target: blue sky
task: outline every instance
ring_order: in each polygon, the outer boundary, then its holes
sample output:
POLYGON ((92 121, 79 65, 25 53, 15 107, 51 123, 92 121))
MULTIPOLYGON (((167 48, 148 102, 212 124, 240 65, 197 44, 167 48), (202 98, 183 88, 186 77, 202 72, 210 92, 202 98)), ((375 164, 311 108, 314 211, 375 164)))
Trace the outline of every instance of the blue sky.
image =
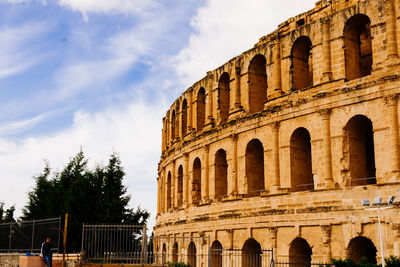
POLYGON ((42 172, 46 158, 54 170, 60 170, 82 147, 92 166, 106 162, 113 150, 119 153, 127 174, 125 182, 132 197, 131 205, 148 209, 152 214, 150 225, 154 224, 156 204, 156 187, 157 165, 160 155, 162 118, 174 99, 206 73, 253 46, 260 37, 276 29, 277 25, 290 17, 311 9, 314 5, 315 0, 251 0, 247 1, 239 0, 0 0, 0 201, 5 202, 7 207, 16 205, 18 216, 27 199, 27 193, 34 184, 33 176, 42 172))

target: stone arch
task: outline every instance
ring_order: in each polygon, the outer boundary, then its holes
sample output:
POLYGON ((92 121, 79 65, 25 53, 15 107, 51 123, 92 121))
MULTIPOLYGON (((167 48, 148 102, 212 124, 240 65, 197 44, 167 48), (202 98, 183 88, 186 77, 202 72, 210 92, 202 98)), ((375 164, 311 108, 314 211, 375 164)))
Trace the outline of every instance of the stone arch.
POLYGON ((297 38, 292 47, 291 55, 292 63, 291 67, 292 85, 293 90, 300 90, 309 87, 313 85, 313 75, 312 52, 312 43, 309 37, 305 36, 301 36, 297 38))
POLYGON ((188 114, 187 112, 188 108, 187 101, 185 98, 182 103, 181 116, 181 127, 182 137, 184 137, 187 133, 187 120, 188 114))
POLYGON ((294 263, 298 263, 310 265, 311 264, 311 260, 312 250, 310 246, 306 240, 302 238, 299 237, 294 239, 291 243, 289 247, 289 262, 294 263))
POLYGON ((312 170, 312 161, 311 144, 311 140, 310 135, 307 129, 300 127, 295 130, 292 135, 290 141, 290 157, 291 179, 291 190, 295 192, 297 191, 314 190, 314 184, 312 170))
POLYGON ((226 151, 222 149, 219 149, 215 155, 215 197, 218 198, 227 195, 227 179, 228 165, 226 157, 226 151))
POLYGON ((178 207, 182 206, 183 202, 183 168, 181 164, 178 168, 177 181, 177 194, 178 207))
POLYGON ((255 239, 251 238, 244 243, 242 250, 242 267, 261 267, 262 265, 262 260, 261 253, 262 255, 261 246, 255 239))
POLYGON ((250 196, 259 194, 259 192, 265 189, 264 180, 264 149, 262 143, 257 139, 253 139, 247 144, 245 158, 246 177, 247 179, 248 193, 250 196))
POLYGON ((192 202, 193 204, 197 204, 200 202, 201 198, 201 162, 199 158, 196 158, 193 163, 193 170, 192 189, 192 202))
POLYGON ((218 87, 218 106, 220 114, 221 120, 221 124, 226 123, 227 120, 229 115, 230 101, 230 78, 228 73, 224 72, 221 76, 219 80, 218 87))
POLYGON ((163 243, 162 250, 162 263, 168 262, 167 261, 167 250, 166 245, 167 244, 163 243))
POLYGON ((264 103, 267 99, 267 90, 268 86, 266 68, 266 60, 264 56, 260 54, 254 56, 249 65, 248 70, 249 92, 249 109, 250 113, 256 113, 262 111, 264 108, 264 103))
POLYGON ((171 139, 173 140, 177 137, 176 134, 176 114, 175 110, 172 111, 171 120, 171 139))
POLYGON ((363 115, 356 115, 349 120, 343 130, 343 157, 348 174, 351 180, 351 185, 357 185, 376 184, 376 177, 375 158, 374 145, 373 128, 372 121, 367 117, 363 115))
POLYGON ((177 263, 178 261, 178 243, 176 242, 174 242, 172 250, 172 261, 173 263, 177 263))
POLYGON ((367 15, 361 14, 356 14, 349 18, 346 23, 344 27, 343 38, 344 36, 345 70, 346 78, 349 80, 360 78, 371 74, 373 60, 372 53, 371 21, 367 15))
POLYGON ((196 254, 197 254, 195 242, 191 241, 188 247, 188 262, 192 267, 196 267, 196 254))
POLYGON ((197 131, 201 131, 202 130, 205 123, 205 89, 202 87, 201 87, 198 92, 197 97, 196 113, 197 125, 197 131))
POLYGON ((356 263, 360 263, 360 262, 362 258, 367 258, 368 262, 373 264, 377 264, 377 258, 376 256, 377 250, 373 242, 368 238, 361 236, 351 239, 347 248, 347 258, 351 259, 352 260, 356 263))
POLYGON ((221 243, 217 240, 216 240, 212 243, 211 250, 211 266, 216 267, 222 267, 222 252, 223 248, 221 243))
POLYGON ((167 200, 167 210, 171 209, 172 207, 172 176, 170 171, 168 172, 167 181, 167 194, 166 192, 167 200))

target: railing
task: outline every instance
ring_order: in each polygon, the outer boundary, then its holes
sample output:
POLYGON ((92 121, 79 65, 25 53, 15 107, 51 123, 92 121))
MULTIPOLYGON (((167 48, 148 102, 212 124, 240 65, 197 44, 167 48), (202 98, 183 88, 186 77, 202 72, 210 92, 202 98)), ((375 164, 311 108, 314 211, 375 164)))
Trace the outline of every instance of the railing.
POLYGON ((59 247, 61 232, 61 217, 48 219, 5 223, 0 224, 0 252, 25 252, 36 253, 40 252, 41 244, 45 241, 46 237, 51 237, 51 243, 54 251, 59 251, 59 247))
POLYGON ((350 186, 358 186, 367 185, 376 184, 376 177, 368 177, 364 178, 352 178, 350 182, 350 186))
POLYGON ((296 192, 303 191, 307 191, 314 190, 314 183, 311 183, 307 184, 300 184, 296 185, 296 192))
POLYGON ((321 263, 298 263, 280 262, 275 262, 274 265, 276 267, 314 267, 312 266, 319 267, 335 267, 335 264, 321 263))

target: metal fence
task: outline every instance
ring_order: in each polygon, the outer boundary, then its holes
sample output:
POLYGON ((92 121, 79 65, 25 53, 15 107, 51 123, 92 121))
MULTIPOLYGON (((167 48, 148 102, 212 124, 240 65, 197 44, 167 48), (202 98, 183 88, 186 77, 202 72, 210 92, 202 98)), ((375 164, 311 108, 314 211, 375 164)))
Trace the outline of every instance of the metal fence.
POLYGON ((57 218, 17 222, 5 223, 0 224, 0 252, 26 252, 35 253, 40 252, 41 246, 47 236, 52 238, 51 243, 54 251, 59 252, 59 247, 61 232, 61 217, 57 218))
POLYGON ((82 230, 82 261, 89 263, 147 263, 152 260, 147 247, 146 226, 124 225, 85 225, 84 223, 82 230))
POLYGON ((274 265, 276 267, 335 267, 335 264, 319 263, 298 263, 280 262, 275 262, 274 265))

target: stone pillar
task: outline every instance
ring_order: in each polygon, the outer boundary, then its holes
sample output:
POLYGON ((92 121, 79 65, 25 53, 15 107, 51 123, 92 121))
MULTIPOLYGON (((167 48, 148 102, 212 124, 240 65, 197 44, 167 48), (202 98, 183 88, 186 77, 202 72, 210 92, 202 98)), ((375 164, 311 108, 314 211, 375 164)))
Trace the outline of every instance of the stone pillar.
POLYGON ((203 202, 208 202, 209 196, 209 145, 205 145, 204 148, 204 157, 205 161, 204 176, 204 184, 203 182, 204 187, 204 191, 202 196, 203 202))
POLYGON ((234 244, 233 231, 232 229, 228 229, 226 230, 227 232, 229 241, 229 245, 228 249, 234 249, 234 244))
POLYGON ((396 178, 392 181, 396 181, 400 171, 400 159, 399 155, 400 151, 399 142, 399 131, 398 108, 398 104, 399 94, 393 94, 385 98, 386 105, 389 107, 390 111, 390 145, 391 163, 391 171, 396 178))
POLYGON ((193 113, 193 109, 192 96, 193 90, 192 88, 188 91, 187 96, 187 101, 188 105, 187 110, 187 133, 188 133, 192 132, 193 128, 193 113))
POLYGON ((173 195, 171 198, 172 206, 171 204, 172 209, 174 209, 178 207, 178 180, 177 182, 178 177, 176 173, 176 162, 174 159, 172 162, 172 175, 171 180, 172 184, 171 188, 171 192, 173 195))
POLYGON ((391 255, 395 256, 400 257, 400 223, 393 223, 392 222, 390 230, 391 228, 393 235, 394 238, 392 239, 394 240, 393 245, 393 253, 389 255, 391 255))
POLYGON ((331 55, 330 34, 330 19, 326 17, 321 19, 322 27, 322 40, 323 60, 323 73, 322 82, 325 82, 330 81, 334 78, 332 76, 331 61, 331 55))
POLYGON ((214 121, 213 114, 213 92, 214 82, 213 80, 214 76, 212 72, 210 70, 208 73, 207 71, 206 84, 206 121, 204 127, 204 128, 209 129, 211 129, 213 125, 214 121))
POLYGON ((399 58, 398 56, 397 37, 396 20, 395 1, 393 0, 385 0, 386 20, 386 33, 387 39, 386 37, 387 45, 387 60, 391 63, 395 63, 391 61, 395 61, 397 62, 399 58))
POLYGON ((331 251, 331 225, 322 225, 321 228, 322 232, 322 236, 323 252, 324 250, 323 257, 323 262, 326 263, 331 263, 332 254, 331 251))
POLYGON ((189 203, 189 197, 188 199, 189 193, 189 164, 188 153, 185 153, 184 156, 184 161, 185 165, 184 170, 184 176, 183 193, 183 202, 185 207, 187 207, 189 203))
POLYGON ((279 151, 279 130, 280 124, 279 122, 275 122, 271 124, 273 138, 272 157, 272 162, 273 178, 273 182, 271 190, 271 193, 276 193, 280 188, 280 172, 279 151))
POLYGON ((162 136, 162 151, 163 153, 166 149, 166 119, 164 116, 163 121, 162 136))
MULTIPOLYGON (((278 34, 277 33, 275 37, 275 41, 273 44, 273 80, 273 87, 272 96, 277 96, 275 97, 282 95, 281 74, 281 49, 280 38, 278 34)), ((267 97, 270 98, 270 96, 267 97)))
POLYGON ((170 129, 171 129, 170 125, 169 121, 170 123, 169 115, 169 113, 170 115, 169 110, 166 115, 166 143, 168 147, 171 145, 170 134, 170 129))
POLYGON ((319 113, 322 119, 322 127, 323 149, 323 181, 318 181, 317 188, 334 188, 335 186, 333 179, 332 168, 332 162, 331 143, 330 120, 331 109, 324 109, 319 111, 319 113))
POLYGON ((160 215, 161 211, 161 180, 162 182, 161 178, 161 174, 160 172, 157 178, 157 215, 160 215))
POLYGON ((231 137, 232 147, 232 172, 231 185, 231 189, 230 193, 232 196, 236 196, 238 193, 238 184, 237 165, 237 138, 238 138, 237 134, 233 134, 229 137, 231 137))
POLYGON ((273 260, 276 261, 277 249, 277 236, 278 228, 276 227, 268 227, 269 232, 270 236, 270 243, 272 250, 273 248, 273 253, 274 257, 273 260))
POLYGON ((236 118, 240 113, 243 109, 242 105, 241 104, 241 63, 240 59, 237 59, 235 66, 235 79, 234 88, 230 89, 233 94, 233 105, 230 105, 230 112, 228 120, 232 120, 236 118))
MULTIPOLYGON (((177 124, 176 122, 175 128, 177 128, 179 129, 176 129, 177 135, 176 133, 176 138, 178 141, 183 139, 182 122, 182 110, 180 106, 176 107, 176 118, 177 124)), ((181 106, 181 103, 180 104, 181 106)))
POLYGON ((167 190, 168 184, 167 185, 168 181, 168 180, 166 176, 166 170, 164 166, 163 171, 163 189, 164 187, 163 194, 163 210, 165 214, 168 210, 167 205, 167 194, 168 188, 167 190))

